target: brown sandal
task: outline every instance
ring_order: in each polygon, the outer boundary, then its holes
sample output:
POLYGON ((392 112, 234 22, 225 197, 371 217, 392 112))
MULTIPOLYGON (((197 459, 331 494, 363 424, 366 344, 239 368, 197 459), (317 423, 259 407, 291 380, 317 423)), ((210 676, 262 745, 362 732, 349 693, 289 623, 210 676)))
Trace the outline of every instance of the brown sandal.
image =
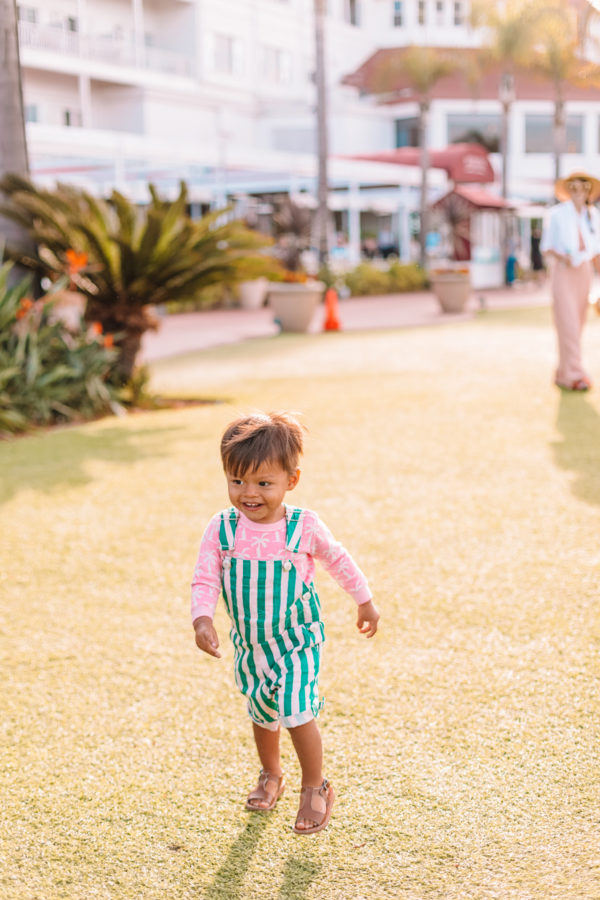
POLYGON ((335 795, 332 785, 325 778, 319 788, 305 787, 301 788, 301 796, 299 809, 293 831, 298 834, 312 834, 318 832, 326 827, 330 819, 335 795), (315 822, 313 826, 306 828, 297 828, 298 822, 304 820, 315 822), (317 805, 312 801, 318 797, 317 805), (326 806, 323 810, 323 801, 326 806))
POLYGON ((272 811, 285 789, 284 775, 278 776, 261 769, 257 785, 249 794, 245 806, 246 810, 262 812, 272 811), (266 801, 268 805, 258 805, 251 801, 266 801), (269 783, 275 785, 275 790, 268 790, 269 783))

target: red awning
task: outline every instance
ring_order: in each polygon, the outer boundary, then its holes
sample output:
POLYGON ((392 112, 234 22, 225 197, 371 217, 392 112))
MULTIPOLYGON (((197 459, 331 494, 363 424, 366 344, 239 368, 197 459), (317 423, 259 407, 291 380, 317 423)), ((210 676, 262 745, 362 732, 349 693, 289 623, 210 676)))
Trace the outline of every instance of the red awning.
MULTIPOLYGON (((478 144, 468 143, 457 143, 441 150, 429 150, 429 165, 433 168, 445 169, 450 179, 456 182, 489 183, 495 181, 495 175, 485 148, 478 144)), ((369 161, 418 166, 420 162, 420 148, 402 147, 393 150, 357 155, 351 158, 369 161)))

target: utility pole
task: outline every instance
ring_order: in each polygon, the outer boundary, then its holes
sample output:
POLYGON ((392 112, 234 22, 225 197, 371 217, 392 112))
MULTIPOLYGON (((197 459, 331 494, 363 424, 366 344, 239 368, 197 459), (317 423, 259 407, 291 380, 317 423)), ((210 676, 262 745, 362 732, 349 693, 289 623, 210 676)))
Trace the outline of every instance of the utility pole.
POLYGON ((318 203, 316 221, 316 231, 319 260, 321 264, 326 263, 329 255, 328 240, 328 145, 327 122, 327 101, 325 59, 325 12, 326 0, 314 0, 315 42, 315 69, 318 170, 318 186, 317 195, 318 203))

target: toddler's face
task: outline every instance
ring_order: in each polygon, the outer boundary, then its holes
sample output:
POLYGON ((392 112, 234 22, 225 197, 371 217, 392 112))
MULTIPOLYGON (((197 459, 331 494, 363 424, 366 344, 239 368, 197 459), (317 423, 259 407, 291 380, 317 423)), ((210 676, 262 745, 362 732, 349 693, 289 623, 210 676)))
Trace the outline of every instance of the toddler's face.
POLYGON ((292 474, 283 469, 279 463, 266 461, 255 471, 247 471, 242 477, 226 471, 229 499, 233 505, 252 521, 267 524, 278 521, 284 517, 285 513, 283 502, 286 492, 293 489, 299 480, 300 470, 296 469, 292 474))

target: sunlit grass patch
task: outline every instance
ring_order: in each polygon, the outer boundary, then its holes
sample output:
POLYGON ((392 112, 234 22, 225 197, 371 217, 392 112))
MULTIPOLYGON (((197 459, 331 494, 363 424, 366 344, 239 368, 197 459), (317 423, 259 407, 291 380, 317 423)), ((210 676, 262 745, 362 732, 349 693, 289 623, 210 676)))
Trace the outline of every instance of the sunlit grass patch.
MULTIPOLYGON (((554 338, 547 312, 484 314, 472 322, 429 329, 268 339, 214 350, 155 366, 154 383, 162 392, 229 397, 224 404, 144 414, 41 435, 0 446, 2 485, 1 522, 2 777, 0 898, 164 900, 195 898, 399 898, 403 900, 580 900, 599 896, 597 730, 600 405, 597 395, 560 395, 552 385, 554 338), (357 636, 353 603, 320 571, 318 579, 327 629, 322 681, 326 771, 339 793, 331 826, 313 839, 292 834, 299 771, 286 735, 283 742, 289 789, 269 818, 247 815, 242 803, 259 769, 242 701, 234 688, 224 611, 216 616, 225 656, 218 662, 196 652, 188 614, 188 586, 200 536, 209 516, 227 503, 217 450, 222 426, 242 408, 299 409, 310 429, 301 482, 289 500, 315 508, 368 574, 384 617, 373 642, 357 636)), ((600 383, 600 323, 592 319, 585 336, 585 356, 600 383)))

